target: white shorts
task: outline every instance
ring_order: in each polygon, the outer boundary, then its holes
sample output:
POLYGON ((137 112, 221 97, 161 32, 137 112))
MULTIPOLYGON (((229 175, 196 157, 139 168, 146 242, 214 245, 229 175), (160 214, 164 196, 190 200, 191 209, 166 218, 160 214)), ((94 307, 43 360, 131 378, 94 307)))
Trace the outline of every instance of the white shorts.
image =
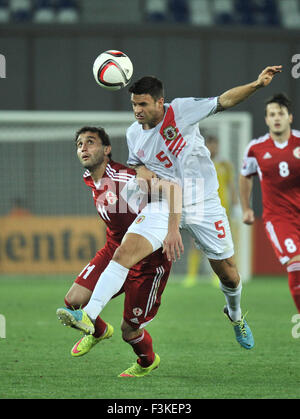
POLYGON ((163 202, 154 202, 146 205, 146 207, 141 211, 132 224, 128 227, 127 233, 133 233, 138 234, 144 237, 151 243, 153 248, 153 252, 157 250, 163 246, 163 242, 167 234, 168 230, 168 220, 169 216, 168 205, 163 202))
MULTIPOLYGON (((220 196, 216 195, 199 204, 184 208, 181 220, 181 229, 187 230, 195 240, 195 244, 197 248, 203 251, 207 258, 215 260, 224 260, 234 255, 234 248, 228 219, 225 210, 221 205, 219 197, 220 196)), ((152 244, 153 252, 163 246, 163 242, 168 232, 168 216, 169 218, 168 206, 160 202, 161 203, 149 203, 140 213, 128 229, 127 232, 138 234, 146 238, 152 244)))
POLYGON ((224 260, 234 255, 234 247, 229 222, 225 210, 222 206, 218 195, 217 194, 201 203, 184 208, 181 221, 181 228, 187 230, 195 240, 195 244, 197 248, 203 251, 207 258, 215 260, 224 260))

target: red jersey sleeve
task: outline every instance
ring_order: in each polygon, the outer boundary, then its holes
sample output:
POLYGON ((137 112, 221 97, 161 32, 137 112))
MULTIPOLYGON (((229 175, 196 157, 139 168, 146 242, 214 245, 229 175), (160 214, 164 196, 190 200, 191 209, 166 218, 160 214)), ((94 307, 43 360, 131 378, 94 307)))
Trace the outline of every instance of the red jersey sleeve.
POLYGON ((92 190, 94 202, 99 215, 105 223, 107 227, 107 239, 119 244, 131 223, 133 222, 137 215, 124 199, 121 193, 124 186, 130 181, 135 178, 136 174, 134 170, 116 162, 110 161, 107 165, 103 176, 98 183, 95 183, 87 170, 84 175, 84 181, 92 190))

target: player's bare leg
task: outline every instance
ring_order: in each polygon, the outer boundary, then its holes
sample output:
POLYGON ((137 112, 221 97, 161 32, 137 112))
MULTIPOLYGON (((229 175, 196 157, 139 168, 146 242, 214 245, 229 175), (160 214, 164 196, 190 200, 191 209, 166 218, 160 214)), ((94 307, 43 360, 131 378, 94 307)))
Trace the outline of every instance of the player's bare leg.
POLYGON ((139 359, 130 367, 121 373, 118 377, 141 377, 149 374, 152 370, 157 368, 159 366, 160 360, 159 356, 153 352, 152 339, 149 333, 143 328, 139 329, 134 329, 123 319, 121 327, 123 340, 132 346, 133 351, 135 352, 139 359))
POLYGON ((223 285, 230 288, 237 288, 240 282, 240 278, 236 265, 234 256, 231 257, 226 259, 220 260, 215 260, 209 259, 211 266, 214 271, 218 276, 223 285))
POLYGON ((209 260, 213 270, 218 276, 220 280, 220 287, 224 294, 226 301, 226 305, 223 311, 232 323, 238 343, 243 347, 250 350, 254 345, 254 340, 250 329, 241 312, 240 304, 242 285, 233 256, 229 258, 221 260, 209 260))
POLYGON ((151 243, 144 237, 138 234, 132 233, 127 233, 124 237, 120 246, 116 250, 112 259, 114 261, 126 268, 129 269, 137 263, 149 255, 153 252, 153 248, 151 243))
POLYGON ((67 293, 65 299, 70 307, 79 308, 77 307, 85 306, 88 302, 92 294, 92 291, 87 288, 82 286, 82 285, 75 283, 73 283, 71 287, 67 293))

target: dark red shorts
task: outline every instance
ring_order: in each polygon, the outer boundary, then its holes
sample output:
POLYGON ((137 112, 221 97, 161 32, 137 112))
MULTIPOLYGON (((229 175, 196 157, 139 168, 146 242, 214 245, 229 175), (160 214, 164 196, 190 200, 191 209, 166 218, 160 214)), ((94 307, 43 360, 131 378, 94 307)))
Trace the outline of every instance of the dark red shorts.
MULTIPOLYGON (((143 327, 154 318, 159 308, 161 301, 161 297, 167 282, 171 268, 171 264, 161 252, 161 250, 155 252, 152 256, 142 261, 130 269, 126 280, 122 288, 113 298, 125 292, 125 294, 123 318, 130 326, 137 329, 143 327)), ((98 280, 101 274, 110 262, 115 251, 118 246, 108 241, 103 248, 98 251, 93 259, 85 267, 80 273, 74 282, 93 291, 98 280)))
POLYGON ((298 223, 293 223, 289 221, 274 218, 272 219, 264 220, 265 229, 268 237, 271 243, 275 253, 280 263, 284 265, 286 263, 295 256, 300 254, 300 228, 298 223))

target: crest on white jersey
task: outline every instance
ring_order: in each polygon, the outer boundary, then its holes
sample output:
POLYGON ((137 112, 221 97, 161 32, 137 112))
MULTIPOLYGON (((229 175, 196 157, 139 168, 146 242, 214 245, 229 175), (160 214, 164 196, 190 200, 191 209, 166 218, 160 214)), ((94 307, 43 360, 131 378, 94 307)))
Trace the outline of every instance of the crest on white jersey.
POLYGON ((135 221, 136 224, 138 224, 142 222, 145 218, 145 217, 146 216, 142 215, 138 217, 135 221))
POLYGON ((300 147, 296 147, 293 151, 294 158, 295 157, 298 159, 300 159, 300 147))
POLYGON ((268 159, 272 158, 272 155, 268 152, 267 151, 263 157, 263 159, 268 159))
POLYGON ((163 130, 163 134, 166 140, 171 141, 176 139, 178 134, 177 133, 176 127, 175 127, 171 125, 169 126, 168 126, 163 130))

